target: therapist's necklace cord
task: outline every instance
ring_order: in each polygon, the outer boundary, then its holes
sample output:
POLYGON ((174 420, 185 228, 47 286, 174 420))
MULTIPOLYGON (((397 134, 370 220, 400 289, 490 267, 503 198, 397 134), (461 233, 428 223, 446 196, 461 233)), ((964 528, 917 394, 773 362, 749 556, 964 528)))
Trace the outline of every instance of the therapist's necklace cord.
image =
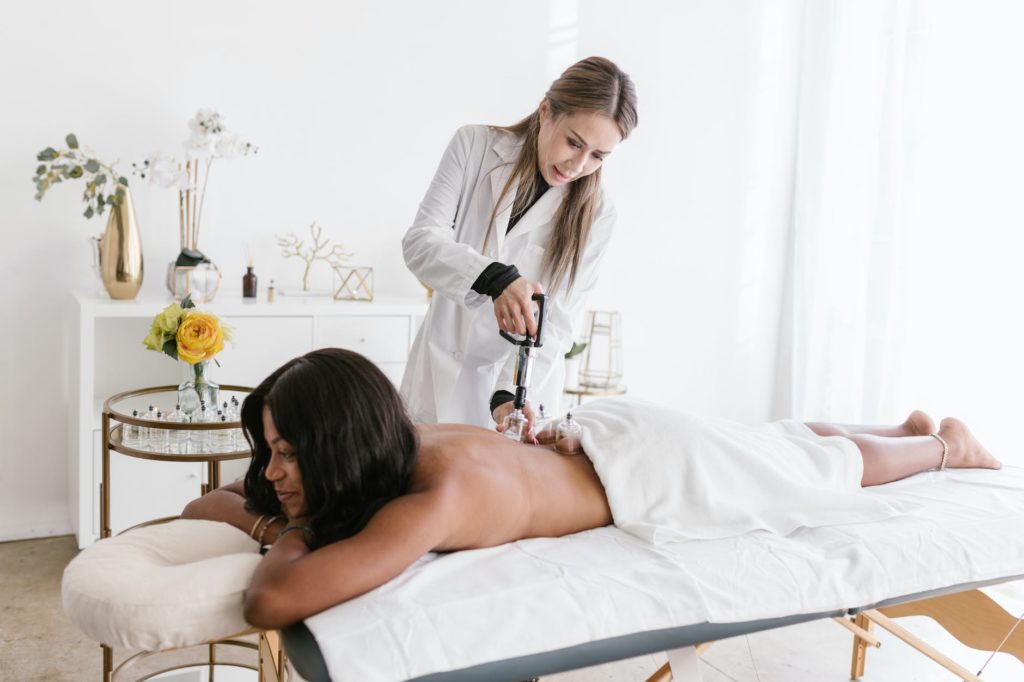
POLYGON ((1000 643, 990 655, 976 675, 980 677, 984 670, 994 657, 1011 637, 1016 629, 1024 619, 1024 612, 1022 612, 1020 616, 1000 643))

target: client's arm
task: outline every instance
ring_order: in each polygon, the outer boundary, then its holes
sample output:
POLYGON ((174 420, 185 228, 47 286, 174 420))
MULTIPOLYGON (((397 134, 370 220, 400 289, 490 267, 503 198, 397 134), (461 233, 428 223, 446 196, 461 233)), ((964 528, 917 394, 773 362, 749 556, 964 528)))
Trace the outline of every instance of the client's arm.
POLYGON ((253 626, 265 629, 279 629, 376 588, 394 578, 423 555, 444 545, 453 524, 451 496, 437 489, 397 497, 379 510, 361 532, 351 537, 325 546, 311 552, 306 545, 305 531, 290 531, 275 543, 257 569, 245 598, 245 619, 253 626))
MULTIPOLYGON (((180 515, 184 519, 200 519, 226 522, 247 533, 251 532, 260 515, 245 509, 244 483, 239 481, 218 488, 188 503, 180 515)), ((285 524, 282 519, 267 526, 262 539, 264 543, 272 543, 285 524)))

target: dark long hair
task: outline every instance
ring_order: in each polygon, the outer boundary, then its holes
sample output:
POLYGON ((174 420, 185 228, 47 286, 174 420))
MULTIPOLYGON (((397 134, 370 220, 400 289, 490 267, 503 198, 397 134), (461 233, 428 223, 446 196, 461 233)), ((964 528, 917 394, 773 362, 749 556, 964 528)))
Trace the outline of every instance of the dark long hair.
POLYGON ((259 513, 281 514, 280 504, 265 474, 270 458, 270 449, 264 437, 263 408, 268 406, 278 433, 296 452, 316 547, 357 534, 383 505, 407 491, 416 458, 417 442, 415 429, 393 384, 373 363, 357 353, 341 349, 329 348, 310 352, 283 365, 262 382, 244 401, 240 412, 243 428, 254 454, 245 478, 245 491, 250 509, 259 513))
MULTIPOLYGON (((632 80, 610 60, 597 56, 584 59, 572 65, 551 85, 544 97, 554 118, 581 112, 602 114, 612 120, 618 127, 622 140, 627 139, 638 123, 636 90, 632 80)), ((550 279, 550 290, 554 290, 567 278, 569 290, 573 286, 597 213, 600 198, 601 168, 593 173, 570 182, 564 199, 554 218, 554 228, 544 256, 543 269, 550 279)), ((531 197, 535 195, 538 164, 537 142, 540 130, 540 108, 513 125, 491 127, 509 132, 523 140, 520 154, 493 208, 483 246, 485 250, 504 201, 508 198, 513 187, 518 187, 520 196, 531 197)))

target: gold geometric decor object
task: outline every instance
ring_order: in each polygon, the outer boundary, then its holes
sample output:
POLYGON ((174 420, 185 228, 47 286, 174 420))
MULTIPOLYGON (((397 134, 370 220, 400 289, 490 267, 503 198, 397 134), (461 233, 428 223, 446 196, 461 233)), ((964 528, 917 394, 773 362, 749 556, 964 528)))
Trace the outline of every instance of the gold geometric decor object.
POLYGON ((334 264, 333 268, 340 282, 336 288, 333 296, 335 300, 366 301, 372 301, 374 297, 373 268, 366 266, 349 266, 334 264))

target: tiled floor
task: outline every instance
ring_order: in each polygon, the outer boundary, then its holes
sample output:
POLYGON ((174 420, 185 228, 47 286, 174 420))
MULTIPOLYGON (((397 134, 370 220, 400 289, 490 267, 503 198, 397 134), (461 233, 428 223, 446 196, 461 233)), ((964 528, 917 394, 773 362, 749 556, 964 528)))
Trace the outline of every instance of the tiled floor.
MULTIPOLYGON (((100 647, 80 634, 63 614, 60 601, 60 577, 65 565, 77 552, 72 538, 67 537, 0 544, 0 679, 21 682, 75 682, 101 679, 100 647)), ((818 621, 718 642, 705 652, 700 663, 703 682, 841 682, 849 678, 851 635, 832 621, 818 621)), ((884 646, 869 650, 864 682, 947 682, 959 679, 888 634, 874 630, 884 646)), ((640 682, 666 662, 664 655, 651 655, 542 678, 546 682, 640 682)), ((989 655, 963 646, 936 624, 925 618, 906 618, 899 623, 972 670, 978 671, 989 655)), ((986 682, 1024 682, 1024 663, 1006 654, 997 654, 982 675, 986 682)), ((1024 609, 1024 585, 999 586, 990 591, 1009 611, 1019 616, 1024 609)))

